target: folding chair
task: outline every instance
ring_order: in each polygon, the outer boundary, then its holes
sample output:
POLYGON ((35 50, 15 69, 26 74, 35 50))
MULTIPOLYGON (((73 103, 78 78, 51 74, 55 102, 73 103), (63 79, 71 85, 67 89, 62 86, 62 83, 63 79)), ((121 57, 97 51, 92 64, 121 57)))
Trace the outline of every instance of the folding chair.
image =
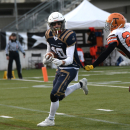
POLYGON ((42 60, 41 53, 36 54, 32 53, 31 55, 32 56, 28 58, 28 68, 36 68, 36 66, 35 65, 39 63, 42 63, 42 60))

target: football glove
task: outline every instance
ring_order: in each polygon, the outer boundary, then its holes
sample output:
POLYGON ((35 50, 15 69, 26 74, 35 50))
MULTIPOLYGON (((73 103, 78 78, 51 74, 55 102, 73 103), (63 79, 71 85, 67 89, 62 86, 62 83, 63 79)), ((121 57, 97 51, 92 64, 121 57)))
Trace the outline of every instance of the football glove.
POLYGON ((59 66, 63 64, 63 61, 56 58, 51 58, 54 60, 52 62, 57 66, 59 66))
POLYGON ((88 65, 84 66, 84 69, 88 71, 92 70, 93 69, 94 69, 93 65, 88 65))
POLYGON ((43 57, 43 64, 48 64, 52 62, 52 57, 48 58, 49 56, 48 54, 46 57, 46 53, 43 57))

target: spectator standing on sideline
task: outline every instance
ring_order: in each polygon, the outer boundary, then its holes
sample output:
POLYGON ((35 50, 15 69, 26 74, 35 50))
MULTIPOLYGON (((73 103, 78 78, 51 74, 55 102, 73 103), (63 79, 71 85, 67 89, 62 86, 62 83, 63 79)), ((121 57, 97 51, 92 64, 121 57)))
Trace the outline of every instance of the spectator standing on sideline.
POLYGON ((84 62, 85 61, 84 58, 84 53, 82 48, 78 47, 78 44, 77 47, 77 51, 80 61, 83 67, 85 65, 84 62))
POLYGON ((88 39, 87 40, 87 44, 91 44, 89 45, 94 46, 96 45, 96 40, 95 29, 93 28, 89 28, 88 32, 87 30, 88 39))
POLYGON ((9 60, 8 67, 8 74, 7 75, 8 79, 11 79, 12 77, 12 66, 13 60, 15 60, 17 68, 18 75, 19 79, 22 79, 21 67, 19 55, 19 51, 17 50, 19 50, 23 53, 24 59, 25 57, 25 52, 22 47, 20 43, 16 38, 16 34, 14 33, 12 33, 9 38, 9 43, 7 44, 5 49, 6 53, 6 59, 9 60))

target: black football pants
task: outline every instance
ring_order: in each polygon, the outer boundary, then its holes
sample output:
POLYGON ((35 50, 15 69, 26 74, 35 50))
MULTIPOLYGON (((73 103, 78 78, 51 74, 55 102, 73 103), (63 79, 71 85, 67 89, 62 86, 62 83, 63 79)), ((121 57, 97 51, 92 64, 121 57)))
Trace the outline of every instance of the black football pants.
POLYGON ((8 75, 7 75, 9 79, 12 78, 12 68, 13 60, 15 60, 17 69, 18 76, 21 80, 22 76, 21 71, 21 66, 20 62, 19 53, 16 51, 10 51, 9 53, 9 57, 8 70, 8 75))

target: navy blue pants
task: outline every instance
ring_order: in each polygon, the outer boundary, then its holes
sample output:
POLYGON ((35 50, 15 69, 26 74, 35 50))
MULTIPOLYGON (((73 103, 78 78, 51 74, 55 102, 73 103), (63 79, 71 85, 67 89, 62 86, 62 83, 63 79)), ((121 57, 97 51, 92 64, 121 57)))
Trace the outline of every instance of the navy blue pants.
POLYGON ((76 69, 59 69, 56 71, 56 75, 55 78, 53 82, 53 88, 51 94, 52 94, 56 97, 58 98, 56 99, 62 100, 65 96, 65 91, 69 83, 76 77, 77 71, 76 69))
POLYGON ((10 51, 9 53, 9 57, 8 70, 8 78, 12 78, 12 68, 13 60, 15 60, 17 69, 18 77, 21 78, 22 78, 21 67, 19 55, 20 54, 16 51, 10 51))

